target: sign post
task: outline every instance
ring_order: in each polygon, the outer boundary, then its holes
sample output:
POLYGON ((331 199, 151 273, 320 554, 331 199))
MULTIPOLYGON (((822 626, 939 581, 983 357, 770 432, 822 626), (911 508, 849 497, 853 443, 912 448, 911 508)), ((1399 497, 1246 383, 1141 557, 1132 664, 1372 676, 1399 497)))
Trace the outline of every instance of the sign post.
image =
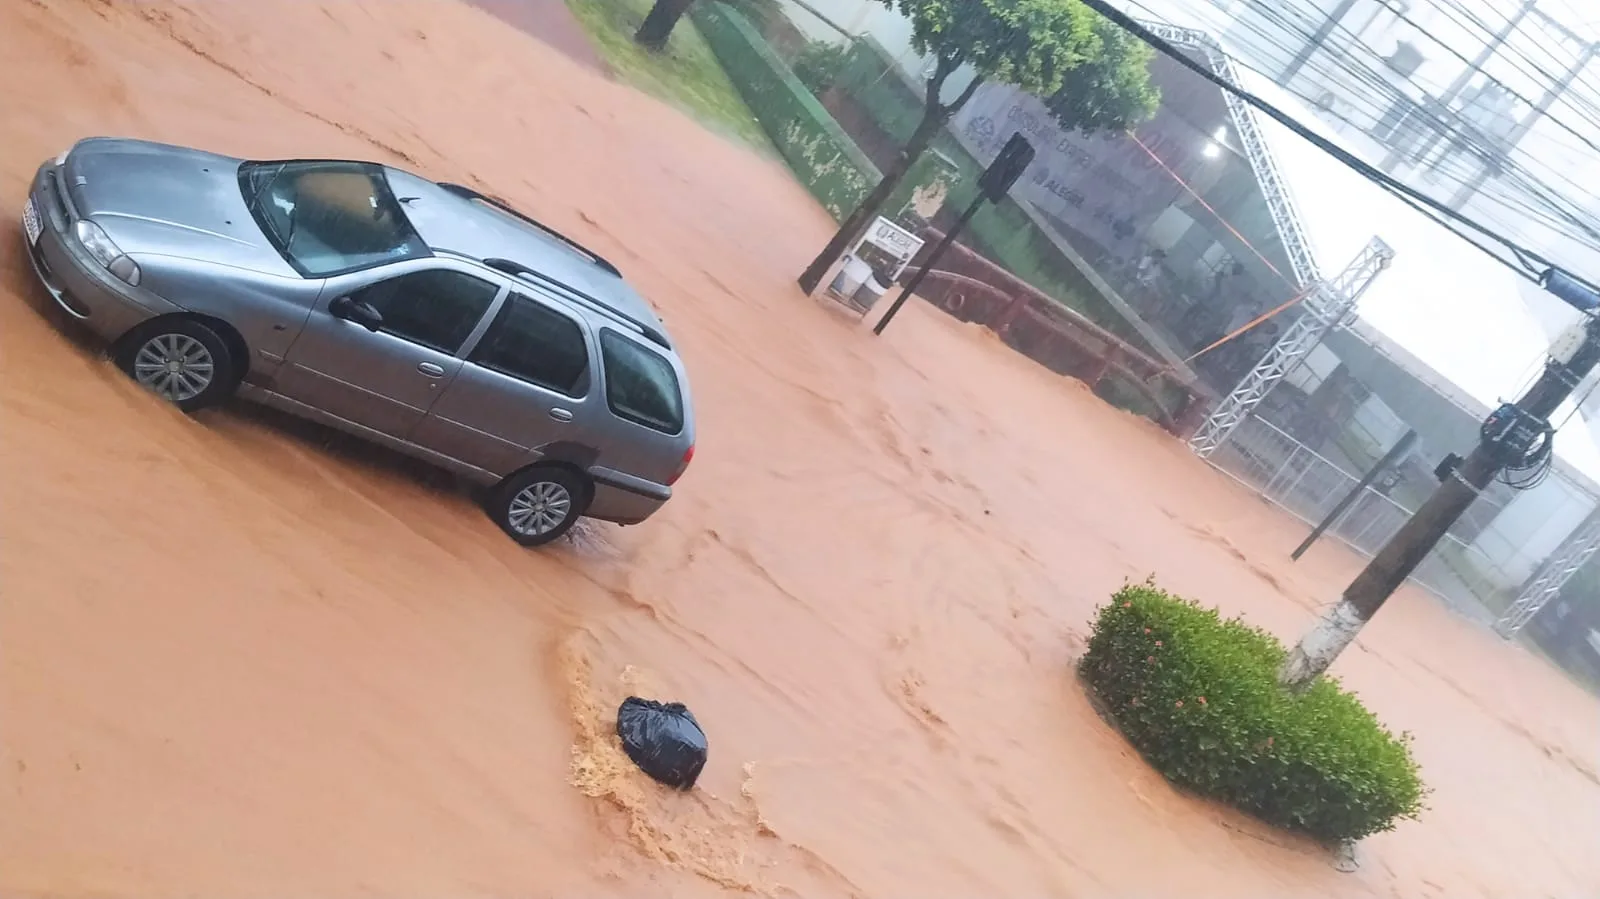
POLYGON ((1013 134, 994 161, 980 178, 978 193, 948 233, 930 252, 919 269, 894 302, 872 329, 879 336, 921 283, 937 261, 967 226, 984 202, 996 202, 1004 198, 1035 157, 1035 149, 1019 131, 1013 134))

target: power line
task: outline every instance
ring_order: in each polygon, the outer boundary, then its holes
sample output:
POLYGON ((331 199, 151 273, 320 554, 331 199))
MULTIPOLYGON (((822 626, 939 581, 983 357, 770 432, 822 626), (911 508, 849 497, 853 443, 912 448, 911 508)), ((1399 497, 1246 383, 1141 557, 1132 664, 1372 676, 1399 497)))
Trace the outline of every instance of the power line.
MULTIPOLYGON (((1489 229, 1481 224, 1410 187, 1314 132, 1266 100, 1229 82, 1152 32, 1147 28, 1104 0, 1081 0, 1084 4, 1168 57, 1223 90, 1237 97, 1371 181, 1432 211, 1439 216, 1502 246, 1521 266, 1512 270, 1533 282, 1542 284, 1554 267, 1540 255, 1489 229)), ((1452 229, 1501 262, 1507 261, 1458 229, 1452 229)), ((1600 291, 1588 282, 1576 278, 1589 290, 1600 291)))
MULTIPOLYGON (((1574 228, 1588 235, 1591 240, 1600 242, 1600 236, 1589 223, 1589 215, 1556 195, 1551 189, 1505 154, 1485 145, 1483 137, 1460 128, 1454 128, 1438 114, 1425 109, 1390 82, 1389 77, 1348 53, 1343 61, 1330 60, 1332 54, 1322 53, 1314 55, 1304 63, 1316 73, 1334 80, 1341 74, 1348 74, 1386 96, 1394 103, 1402 103, 1427 117, 1437 132, 1442 132, 1452 145, 1478 158, 1484 166, 1493 165, 1500 170, 1494 182, 1497 188, 1502 180, 1539 200, 1543 208, 1535 208, 1518 202, 1510 195, 1483 185, 1474 185, 1478 194, 1488 200, 1558 231, 1574 228)), ((1282 14, 1262 7, 1259 11, 1268 24, 1295 34, 1306 43, 1317 37, 1282 14)), ((1260 24, 1247 20, 1241 23, 1244 29, 1266 39, 1266 48, 1290 53, 1291 48, 1260 24)), ((1357 35, 1340 24, 1333 29, 1347 34, 1351 45, 1371 54, 1374 59, 1383 59, 1357 35)), ((1460 162, 1447 156, 1435 161, 1434 172, 1444 165, 1460 166, 1460 162)), ((1472 171, 1469 175, 1455 180, 1463 188, 1469 180, 1479 180, 1480 171, 1472 171)), ((1558 123, 1600 153, 1600 149, 1565 123, 1558 123)), ((1587 195, 1586 189, 1557 173, 1557 177, 1587 195)), ((1385 111, 1375 105, 1367 111, 1375 111, 1374 119, 1381 120, 1385 111)), ((1312 103, 1318 102, 1303 93, 1290 89, 1292 93, 1312 103)), ((1407 82, 1426 94, 1426 89, 1413 78, 1407 82)), ((1600 245, 1585 243, 1589 249, 1600 251, 1600 245)), ((1419 31, 1422 26, 1414 20, 1406 20, 1419 31)), ((1457 57, 1471 65, 1471 61, 1456 52, 1457 57)))
MULTIPOLYGON (((1327 74, 1330 66, 1350 73, 1395 99, 1415 103, 1412 98, 1394 87, 1390 81, 1393 72, 1383 73, 1364 60, 1349 59, 1341 61, 1332 59, 1332 54, 1323 53, 1314 55, 1308 64, 1327 74)), ((1262 7, 1262 16, 1295 33, 1297 37, 1309 42, 1315 36, 1302 28, 1297 28, 1281 13, 1262 7)), ((1334 30, 1348 35, 1348 49, 1358 47, 1371 55, 1372 59, 1380 62, 1384 59, 1359 36, 1343 25, 1336 25, 1334 30)), ((1565 131, 1577 138, 1595 153, 1600 154, 1600 146, 1569 125, 1545 113, 1543 117, 1550 119, 1565 131)), ((1507 95, 1522 102, 1531 109, 1537 110, 1537 104, 1485 73, 1486 80, 1505 91, 1507 95)), ((1267 39, 1268 47, 1287 51, 1288 46, 1278 41, 1262 27, 1246 23, 1244 27, 1267 39)), ((1428 89, 1413 76, 1407 76, 1404 81, 1426 95, 1428 89)), ((1446 45, 1446 50, 1469 67, 1473 61, 1446 45)), ((1396 18, 1421 31, 1423 27, 1414 20, 1397 13, 1396 18)), ((1435 124, 1449 126, 1438 115, 1432 115, 1435 124)), ((1212 7, 1220 7, 1222 0, 1211 0, 1212 7)), ((1569 144, 1565 144, 1565 149, 1576 150, 1569 144)), ((1600 129, 1600 120, 1595 125, 1600 129)))
MULTIPOLYGON (((1542 201, 1542 209, 1527 205, 1503 190, 1500 177, 1477 191, 1483 198, 1513 213, 1559 231, 1576 228, 1581 231, 1588 228, 1587 216, 1563 204, 1552 191, 1511 160, 1501 166, 1501 177, 1513 186, 1519 185, 1542 201)), ((1413 100, 1370 66, 1353 59, 1340 66, 1329 61, 1326 54, 1317 54, 1307 61, 1307 66, 1327 80, 1335 81, 1347 73, 1396 103, 1403 103, 1424 113, 1413 100)), ((1451 143, 1482 160, 1499 160, 1500 154, 1484 145, 1482 140, 1471 134, 1457 133, 1451 143)), ((1266 37, 1268 47, 1290 52, 1291 48, 1258 24, 1247 21, 1241 24, 1245 30, 1266 37)), ((1462 160, 1446 156, 1436 161, 1434 174, 1447 174, 1465 164, 1462 160)), ((1262 11, 1287 30, 1296 31, 1305 39, 1310 40, 1310 33, 1283 20, 1283 16, 1262 11)), ((1452 179, 1459 188, 1480 174, 1476 169, 1464 175, 1455 175, 1452 179)), ((1384 109, 1375 105, 1368 109, 1376 120, 1382 120, 1384 109)), ((1290 90, 1293 94, 1315 105, 1315 100, 1302 91, 1290 90)), ((1377 54, 1352 34, 1356 46, 1377 54)), ((1584 243, 1588 249, 1600 251, 1600 245, 1584 243)), ((1428 115, 1435 125, 1441 124, 1438 115, 1428 115)), ((1361 97, 1349 98, 1357 106, 1361 97)), ((1139 7, 1148 10, 1142 3, 1135 3, 1139 7)), ((1255 71, 1261 70, 1244 63, 1255 71)))
MULTIPOLYGON (((1457 49, 1447 44, 1408 14, 1384 3, 1396 20, 1407 24, 1469 68, 1476 68, 1475 63, 1457 49)), ((1465 30, 1472 30, 1449 12, 1453 9, 1459 11, 1493 41, 1498 34, 1480 19, 1456 2, 1446 6, 1431 4, 1432 8, 1465 30)), ((1537 109, 1538 104, 1509 86, 1504 81, 1485 71, 1477 69, 1486 81, 1531 109, 1537 109)), ((1554 123, 1595 152, 1600 154, 1600 145, 1564 122, 1546 115, 1554 123)), ((1517 71, 1532 81, 1550 86, 1557 84, 1561 79, 1536 66, 1536 70, 1542 78, 1531 75, 1524 69, 1516 67, 1517 71)), ((1600 129, 1600 109, 1588 103, 1589 110, 1574 109, 1586 123, 1600 129)), ((1500 45, 1516 52, 1531 65, 1536 65, 1508 41, 1500 45)))
MULTIPOLYGON (((1513 45, 1509 37, 1498 45, 1507 52, 1502 58, 1519 74, 1536 83, 1554 85, 1564 79, 1550 73, 1519 48, 1513 45), (1512 59, 1511 53, 1526 63, 1538 74, 1532 74, 1512 59)), ((1470 31, 1474 28, 1481 31, 1493 41, 1497 39, 1497 32, 1474 13, 1467 9, 1457 0, 1444 5, 1432 4, 1432 8, 1438 11, 1456 25, 1470 31), (1462 24, 1463 16, 1471 26, 1462 24), (1451 13, 1459 13, 1460 17, 1451 13)), ((1590 124, 1600 128, 1600 106, 1584 97, 1586 109, 1579 109, 1574 103, 1568 105, 1590 124)), ((1526 98, 1512 92, 1500 79, 1480 70, 1481 74, 1488 80, 1532 106, 1526 98)), ((1473 64, 1456 51, 1435 37, 1434 41, 1470 66, 1473 64)), ((1594 143, 1562 123, 1557 123, 1594 149, 1600 150, 1594 143)), ((1397 17, 1426 32, 1402 14, 1396 13, 1397 17)), ((1552 53, 1551 60, 1560 62, 1552 53)), ((1512 24, 1509 16, 1504 24, 1512 24)), ((1569 63, 1578 61, 1576 56, 1569 63)))

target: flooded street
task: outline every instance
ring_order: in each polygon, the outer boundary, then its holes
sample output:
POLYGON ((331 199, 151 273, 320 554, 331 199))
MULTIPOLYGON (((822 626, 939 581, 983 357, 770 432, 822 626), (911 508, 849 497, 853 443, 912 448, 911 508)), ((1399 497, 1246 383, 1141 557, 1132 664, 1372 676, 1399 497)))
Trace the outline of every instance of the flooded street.
POLYGON ((1148 576, 1292 638, 1338 593, 1359 562, 1331 542, 1289 564, 1305 529, 1212 471, 1171 438, 926 306, 910 305, 883 337, 797 292, 792 279, 830 234, 831 222, 784 170, 468 6, 444 0, 9 0, 0 7, 0 219, 0 788, 0 897, 720 897, 1299 897, 1579 898, 1600 885, 1600 705, 1552 668, 1413 591, 1396 598, 1335 670, 1395 729, 1411 731, 1433 796, 1425 819, 1365 842, 1359 873, 1337 874, 1324 854, 1168 788, 1094 715, 1070 671, 1095 606, 1126 580, 1148 576), (27 269, 16 219, 36 165, 95 133, 158 139, 251 158, 361 156, 494 191, 611 258, 658 307, 691 370, 700 438, 696 460, 663 513, 637 528, 590 524, 548 551, 520 550, 445 479, 330 433, 241 406, 187 418, 141 392, 61 323, 27 269), (668 793, 633 770, 610 736, 617 702, 630 693, 687 703, 710 734, 710 761, 695 793, 668 793))

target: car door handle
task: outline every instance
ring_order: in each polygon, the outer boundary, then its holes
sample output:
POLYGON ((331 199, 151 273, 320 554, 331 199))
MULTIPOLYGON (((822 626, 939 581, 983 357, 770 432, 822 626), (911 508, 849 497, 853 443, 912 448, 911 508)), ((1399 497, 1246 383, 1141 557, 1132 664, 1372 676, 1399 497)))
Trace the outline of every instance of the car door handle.
POLYGON ((564 408, 556 407, 549 410, 549 416, 553 419, 559 422, 569 422, 573 420, 574 416, 572 412, 564 408))
POLYGON ((442 377, 445 373, 445 369, 437 364, 429 362, 422 362, 417 365, 418 371, 430 377, 442 377))

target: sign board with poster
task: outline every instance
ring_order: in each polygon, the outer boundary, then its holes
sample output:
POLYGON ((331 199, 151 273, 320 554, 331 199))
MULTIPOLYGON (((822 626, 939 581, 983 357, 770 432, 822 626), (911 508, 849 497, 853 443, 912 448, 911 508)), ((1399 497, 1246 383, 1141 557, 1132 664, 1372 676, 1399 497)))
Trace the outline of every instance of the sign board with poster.
POLYGON ((923 239, 885 217, 878 217, 844 259, 842 267, 829 286, 828 293, 864 315, 899 277, 924 245, 923 239))

